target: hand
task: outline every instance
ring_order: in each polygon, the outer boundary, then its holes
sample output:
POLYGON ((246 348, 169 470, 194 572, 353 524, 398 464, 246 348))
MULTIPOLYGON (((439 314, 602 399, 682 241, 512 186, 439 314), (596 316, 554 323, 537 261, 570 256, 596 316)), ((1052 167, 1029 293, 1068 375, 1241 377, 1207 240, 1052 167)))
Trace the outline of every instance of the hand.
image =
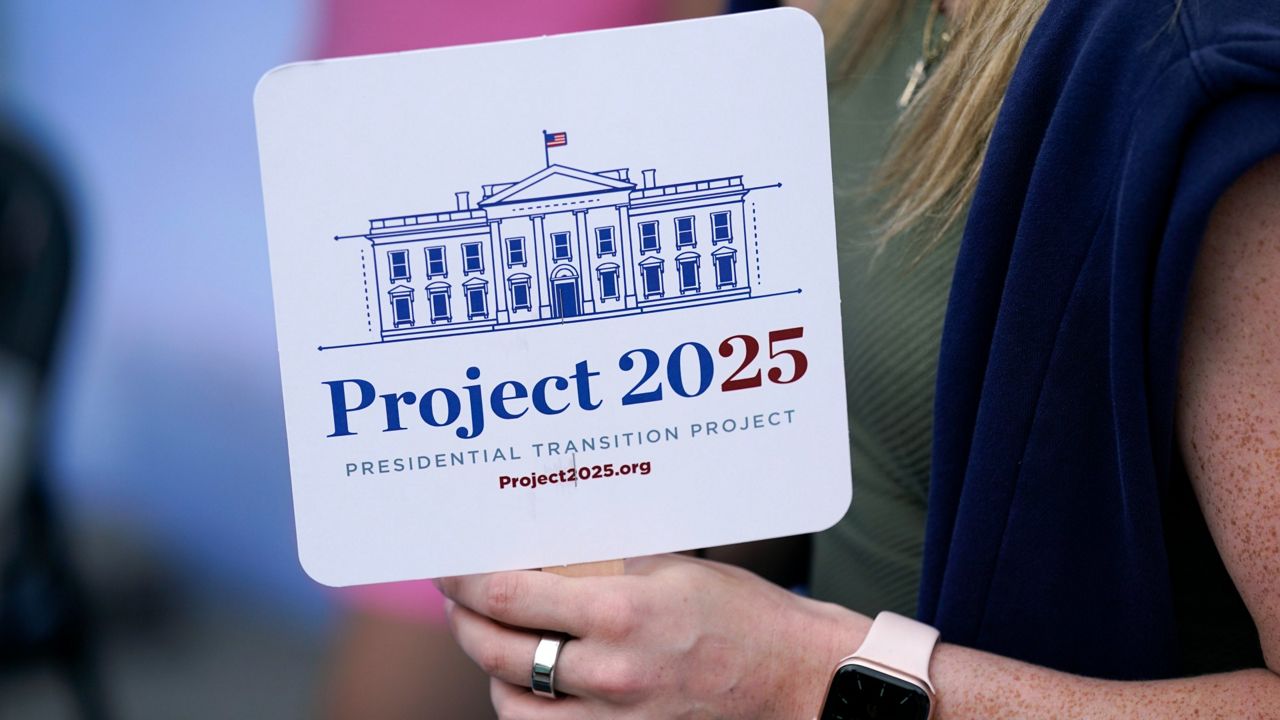
POLYGON ((437 581, 448 598, 450 627, 462 648, 491 678, 491 696, 499 716, 505 719, 652 718, 811 718, 817 714, 834 663, 857 648, 871 621, 848 610, 795 595, 737 567, 680 556, 668 555, 627 561, 627 576, 574 578, 532 571, 448 578, 437 581), (574 637, 561 650, 556 670, 556 690, 569 696, 553 700, 534 696, 529 688, 533 653, 543 631, 559 631, 574 637))

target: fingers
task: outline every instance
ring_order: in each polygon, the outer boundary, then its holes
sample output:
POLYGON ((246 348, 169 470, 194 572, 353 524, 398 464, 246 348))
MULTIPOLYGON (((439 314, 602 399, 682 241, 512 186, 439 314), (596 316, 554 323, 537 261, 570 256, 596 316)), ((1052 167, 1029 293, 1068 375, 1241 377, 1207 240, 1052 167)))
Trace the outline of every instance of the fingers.
MULTIPOLYGON (((534 653, 541 636, 532 632, 514 629, 496 623, 462 606, 455 605, 449 612, 449 621, 453 635, 465 653, 487 674, 508 684, 529 690, 534 653)), ((586 670, 592 666, 581 641, 572 640, 562 645, 556 664, 555 686, 558 692, 571 695, 583 695, 587 693, 586 670)))
MULTIPOLYGON (((557 692, 578 698, 614 703, 628 703, 644 693, 646 683, 644 668, 632 657, 613 648, 589 640, 571 639, 562 645, 556 662, 555 685, 557 692)), ((534 653, 541 636, 535 633, 502 625, 458 605, 452 605, 448 614, 452 633, 462 649, 485 673, 510 685, 530 689, 534 653)))
POLYGON ((576 637, 594 636, 612 640, 625 634, 634 626, 638 614, 635 593, 625 593, 627 577, 591 578, 571 578, 535 571, 521 571, 447 578, 437 581, 442 592, 460 605, 502 623, 515 626, 563 632, 576 637))
POLYGON ((490 682, 491 700, 500 720, 594 720, 598 716, 590 712, 582 699, 570 697, 551 699, 535 696, 527 687, 520 687, 492 678, 490 682))

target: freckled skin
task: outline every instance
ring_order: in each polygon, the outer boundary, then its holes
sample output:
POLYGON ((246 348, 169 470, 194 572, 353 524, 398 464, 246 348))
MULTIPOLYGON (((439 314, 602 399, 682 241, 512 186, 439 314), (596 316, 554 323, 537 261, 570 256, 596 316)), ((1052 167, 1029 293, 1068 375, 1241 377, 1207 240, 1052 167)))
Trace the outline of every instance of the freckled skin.
MULTIPOLYGON (((1185 718, 1280 719, 1280 158, 1260 164, 1234 184, 1215 208, 1196 268, 1185 327, 1176 422, 1179 445, 1216 545, 1258 628, 1268 667, 1170 681, 1120 682, 1084 678, 953 645, 940 644, 931 663, 931 676, 938 693, 936 720, 1185 718)), ((442 591, 459 604, 449 609, 451 628, 464 650, 493 676, 491 694, 501 717, 566 720, 594 718, 712 718, 807 719, 816 716, 833 663, 859 645, 871 621, 860 614, 791 594, 739 568, 674 555, 631 561, 626 577, 561 578, 542 573, 508 573, 441 580, 442 591), (521 627, 550 627, 576 636, 565 647, 557 682, 574 697, 547 701, 528 692, 529 662, 538 637, 521 627)))
POLYGON ((1215 208, 1195 270, 1184 334, 1177 409, 1177 435, 1197 496, 1220 553, 1259 630, 1268 668, 1169 681, 1121 683, 1082 678, 947 644, 936 653, 931 670, 939 693, 939 720, 1018 718, 1280 718, 1280 241, 1280 156, 1263 162, 1235 183, 1215 208))
POLYGON ((1280 664, 1280 454, 1280 160, 1274 158, 1248 174, 1217 207, 1195 276, 1185 339, 1179 402, 1179 438, 1185 453, 1193 460, 1193 483, 1217 545, 1263 636, 1267 662, 1276 669, 1280 664), (1203 438, 1217 434, 1220 441, 1211 443, 1203 438))

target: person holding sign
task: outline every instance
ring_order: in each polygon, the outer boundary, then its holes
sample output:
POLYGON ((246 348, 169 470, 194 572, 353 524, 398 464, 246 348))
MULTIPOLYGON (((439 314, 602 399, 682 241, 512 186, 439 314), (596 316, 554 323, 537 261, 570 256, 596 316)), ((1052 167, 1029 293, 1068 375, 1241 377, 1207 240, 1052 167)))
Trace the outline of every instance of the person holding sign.
POLYGON ((1280 291, 1280 10, 1270 4, 989 0, 947 3, 946 22, 910 19, 925 35, 925 53, 906 90, 892 86, 907 50, 877 42, 901 21, 898 0, 869 0, 830 7, 833 66, 844 80, 832 93, 837 179, 847 189, 869 157, 848 136, 899 98, 905 106, 870 199, 842 195, 843 266, 855 495, 850 515, 815 540, 813 599, 794 594, 737 567, 685 556, 638 557, 620 577, 563 577, 537 571, 443 578, 452 630, 463 649, 491 676, 491 696, 501 718, 699 717, 754 718, 1227 717, 1280 717, 1280 291))

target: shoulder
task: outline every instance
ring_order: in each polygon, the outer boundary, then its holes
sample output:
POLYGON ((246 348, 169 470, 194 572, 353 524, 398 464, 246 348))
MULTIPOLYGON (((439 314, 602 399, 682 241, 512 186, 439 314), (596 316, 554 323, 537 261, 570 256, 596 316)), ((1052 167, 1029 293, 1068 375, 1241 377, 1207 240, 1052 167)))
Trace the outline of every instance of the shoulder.
MULTIPOLYGON (((1246 344, 1260 351, 1251 363, 1270 362, 1276 365, 1268 380, 1280 384, 1280 317, 1280 155, 1272 155, 1256 164, 1232 183, 1214 205, 1195 266, 1187 326, 1187 341, 1192 361, 1198 345, 1206 345, 1204 350, 1218 353, 1232 352, 1236 360, 1241 346, 1246 344)), ((1280 391, 1273 397, 1263 397, 1264 401, 1274 402, 1280 412, 1280 391)))
POLYGON ((1280 546, 1274 518, 1280 517, 1280 399, 1280 243, 1280 158, 1279 154, 1262 161, 1234 182, 1215 205, 1195 266, 1179 373, 1177 435, 1197 496, 1225 564, 1255 620, 1270 668, 1280 669, 1280 546))

